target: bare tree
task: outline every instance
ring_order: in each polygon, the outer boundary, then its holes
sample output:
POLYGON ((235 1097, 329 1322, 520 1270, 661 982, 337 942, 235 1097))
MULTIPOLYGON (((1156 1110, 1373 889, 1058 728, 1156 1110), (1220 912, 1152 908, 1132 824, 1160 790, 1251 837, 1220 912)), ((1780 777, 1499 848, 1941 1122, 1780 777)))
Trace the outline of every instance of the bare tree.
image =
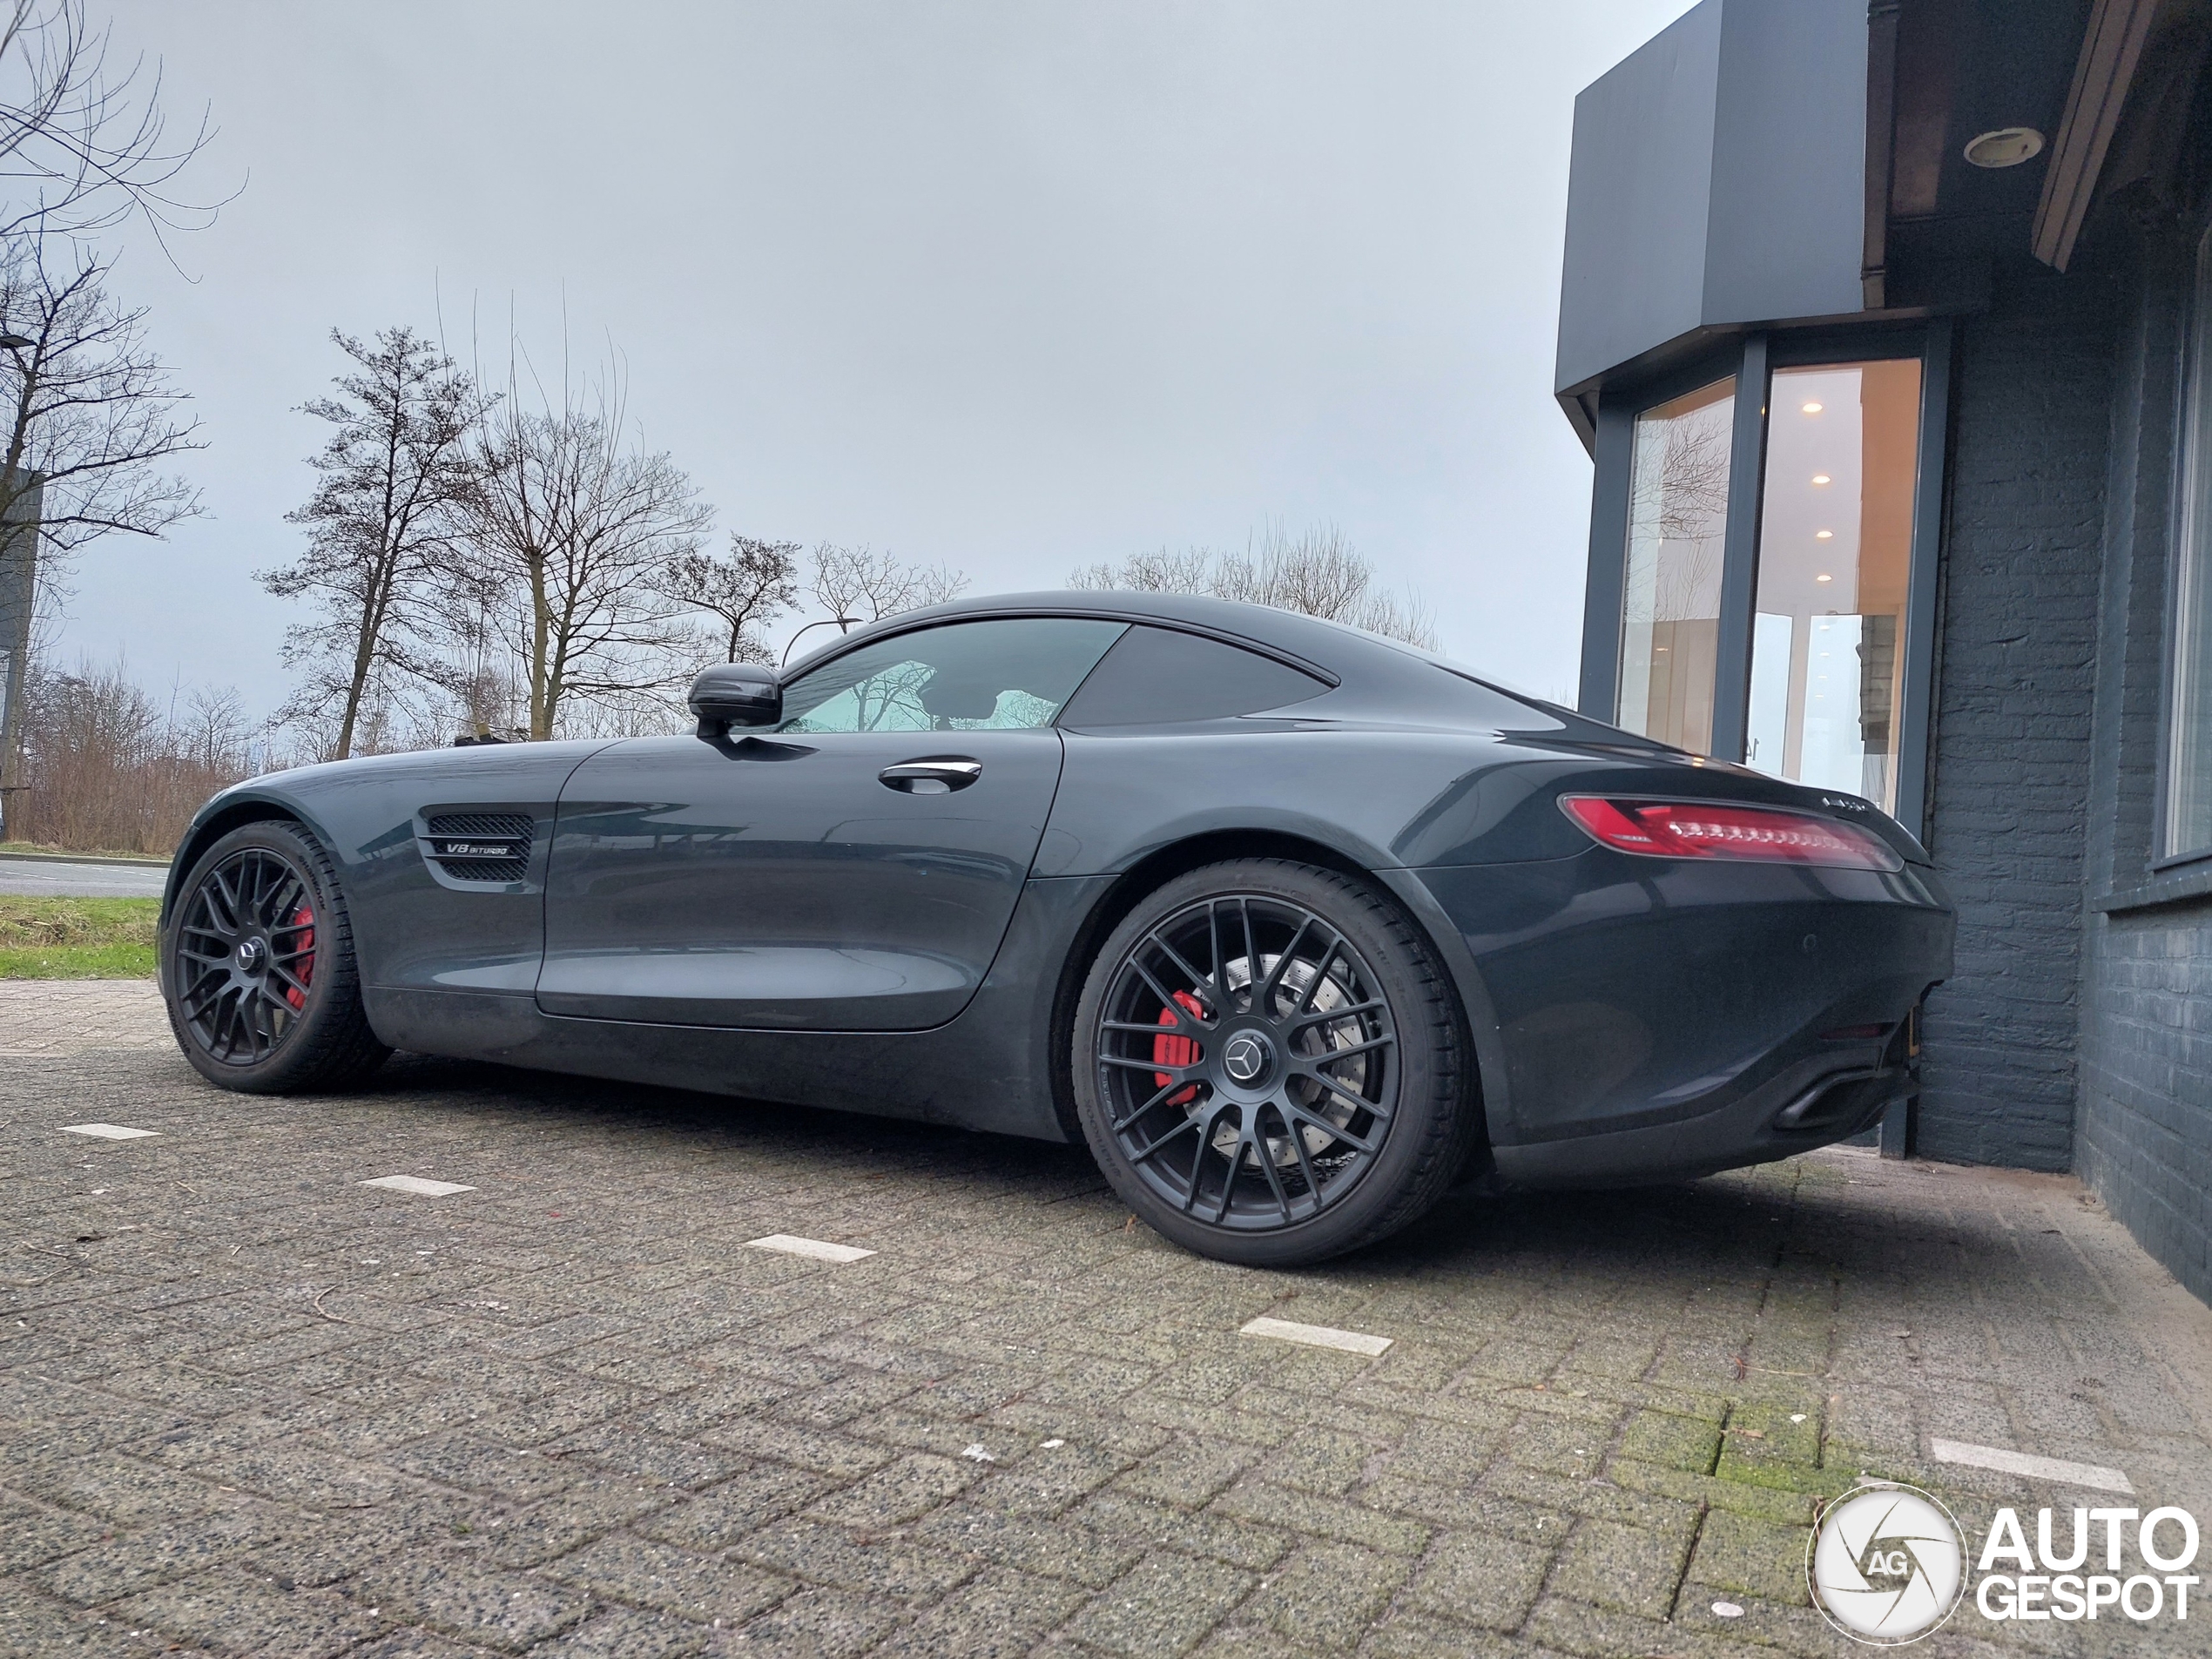
POLYGON ((863 624, 948 601, 968 587, 968 577, 944 566, 908 565, 887 551, 878 553, 866 546, 843 547, 825 543, 813 549, 811 595, 830 619, 851 617, 863 624))
POLYGON ((0 236, 31 231, 65 237, 107 229, 135 219, 145 222, 166 247, 167 232, 205 227, 221 204, 192 203, 174 192, 179 175, 212 136, 205 115, 188 138, 172 138, 161 109, 159 65, 148 73, 143 57, 119 70, 110 68, 108 31, 91 29, 84 0, 0 0, 0 172, 12 205, 0 221, 0 236))
POLYGON ((329 758, 352 754, 365 708, 407 681, 439 680, 442 665, 433 653, 440 630, 440 552, 450 544, 456 511, 470 493, 469 439, 483 401, 469 375, 413 329, 401 326, 383 329, 369 342, 334 329, 331 338, 355 367, 334 379, 338 395, 313 399, 303 410, 336 428, 312 462, 320 479, 308 502, 286 516, 308 531, 307 550, 293 564, 258 575, 262 585, 279 597, 311 598, 318 617, 288 631, 285 660, 303 674, 287 711, 296 716, 327 710, 336 723, 329 758))
POLYGON ((269 759, 239 712, 236 693, 226 688, 176 689, 166 714, 118 661, 105 667, 82 661, 73 674, 38 665, 27 684, 25 785, 13 828, 19 839, 78 850, 168 853, 207 796, 260 768, 269 759))
POLYGON ((631 441, 619 368, 611 363, 596 382, 581 389, 564 378, 556 395, 534 380, 535 408, 522 397, 520 352, 510 362, 508 392, 480 418, 473 448, 475 475, 463 526, 470 559, 462 606, 488 618, 521 664, 530 738, 550 738, 570 700, 617 705, 676 682, 687 669, 697 643, 678 620, 676 604, 653 578, 696 550, 713 514, 670 456, 631 441))
POLYGON ((162 470, 162 463, 199 447, 196 423, 179 413, 182 397, 144 336, 144 310, 124 308, 105 290, 106 265, 83 249, 32 233, 0 238, 0 804, 20 790, 24 694, 32 615, 61 574, 56 564, 100 536, 118 532, 154 537, 199 510, 197 491, 162 470))
POLYGON ((671 556, 653 579, 661 592, 678 604, 711 613, 722 624, 724 660, 766 664, 773 659, 758 631, 797 604, 796 556, 801 550, 798 543, 773 543, 732 534, 728 555, 718 556, 696 549, 671 556))
POLYGON ((184 398, 145 339, 145 309, 126 309, 110 296, 105 285, 110 265, 74 246, 65 265, 49 262, 53 244, 21 235, 0 244, 0 323, 19 344, 6 347, 0 361, 0 420, 6 421, 4 454, 0 454, 0 517, 17 516, 23 500, 36 492, 42 542, 48 552, 65 556, 112 531, 157 537, 198 510, 198 493, 179 478, 160 473, 159 463, 206 446, 197 440, 198 423, 179 414, 184 398))
POLYGON ((1068 585, 1080 589, 1111 589, 1203 594, 1280 608, 1342 623, 1433 650, 1437 644, 1433 623, 1418 600, 1375 589, 1372 566, 1333 525, 1318 526, 1293 537, 1277 523, 1259 532, 1242 556, 1197 549, 1135 555, 1117 565, 1103 563, 1071 572, 1068 585))

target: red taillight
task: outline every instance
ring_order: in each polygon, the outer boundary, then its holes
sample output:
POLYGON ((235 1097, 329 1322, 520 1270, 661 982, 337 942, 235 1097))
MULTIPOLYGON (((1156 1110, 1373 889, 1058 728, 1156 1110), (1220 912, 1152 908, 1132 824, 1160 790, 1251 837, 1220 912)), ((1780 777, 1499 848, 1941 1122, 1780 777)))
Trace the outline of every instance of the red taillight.
POLYGON ((1885 871, 1900 870, 1904 860, 1880 839, 1852 824, 1778 809, 1712 802, 1649 800, 1587 796, 1562 796, 1559 804, 1582 829, 1603 845, 1622 852, 1655 857, 1770 862, 1885 871))

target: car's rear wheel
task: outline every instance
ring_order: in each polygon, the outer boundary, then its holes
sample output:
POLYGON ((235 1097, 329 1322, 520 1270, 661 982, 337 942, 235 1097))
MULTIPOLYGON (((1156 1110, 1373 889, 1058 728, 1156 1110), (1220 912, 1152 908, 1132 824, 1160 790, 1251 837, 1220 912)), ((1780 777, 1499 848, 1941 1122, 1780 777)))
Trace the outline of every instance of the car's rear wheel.
POLYGON ((198 860, 184 883, 162 941, 163 986, 172 1031, 187 1058, 201 1074, 224 1088, 247 1092, 296 1092, 343 1087, 371 1074, 391 1052, 370 1029, 361 995, 347 910, 329 853, 297 826, 280 820, 246 825, 222 837, 198 860))
POLYGON ((1078 1114, 1095 1157, 1116 1191, 1152 1228, 1198 1253, 1251 1265, 1289 1266, 1325 1259, 1377 1240, 1415 1221, 1446 1191, 1477 1132, 1463 1020, 1447 977, 1415 925, 1384 893, 1336 871, 1278 860, 1244 860, 1206 867, 1174 880, 1141 900, 1101 947, 1076 1008, 1071 1066, 1078 1114))

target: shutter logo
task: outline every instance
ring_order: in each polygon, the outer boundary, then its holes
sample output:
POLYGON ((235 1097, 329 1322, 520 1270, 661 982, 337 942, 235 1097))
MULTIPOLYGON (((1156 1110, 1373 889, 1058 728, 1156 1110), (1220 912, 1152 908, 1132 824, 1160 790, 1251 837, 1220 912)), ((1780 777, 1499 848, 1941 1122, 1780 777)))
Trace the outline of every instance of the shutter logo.
POLYGON ((1826 1508, 1809 1550, 1808 1575, 1813 1603, 1841 1633, 1864 1644, 1890 1646, 1913 1642, 1938 1628, 1955 1610, 1965 1588, 1965 1542, 1955 1520, 1939 1501, 1915 1487, 1873 1483, 1856 1488, 1826 1508))

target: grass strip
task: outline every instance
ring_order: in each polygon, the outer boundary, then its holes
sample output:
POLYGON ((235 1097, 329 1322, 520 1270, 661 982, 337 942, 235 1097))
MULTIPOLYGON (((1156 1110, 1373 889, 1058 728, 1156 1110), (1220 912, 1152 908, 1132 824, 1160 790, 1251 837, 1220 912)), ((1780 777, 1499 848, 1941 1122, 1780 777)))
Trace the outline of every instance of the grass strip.
POLYGON ((155 951, 159 900, 152 898, 55 898, 0 894, 0 979, 152 978, 155 973, 155 951))

